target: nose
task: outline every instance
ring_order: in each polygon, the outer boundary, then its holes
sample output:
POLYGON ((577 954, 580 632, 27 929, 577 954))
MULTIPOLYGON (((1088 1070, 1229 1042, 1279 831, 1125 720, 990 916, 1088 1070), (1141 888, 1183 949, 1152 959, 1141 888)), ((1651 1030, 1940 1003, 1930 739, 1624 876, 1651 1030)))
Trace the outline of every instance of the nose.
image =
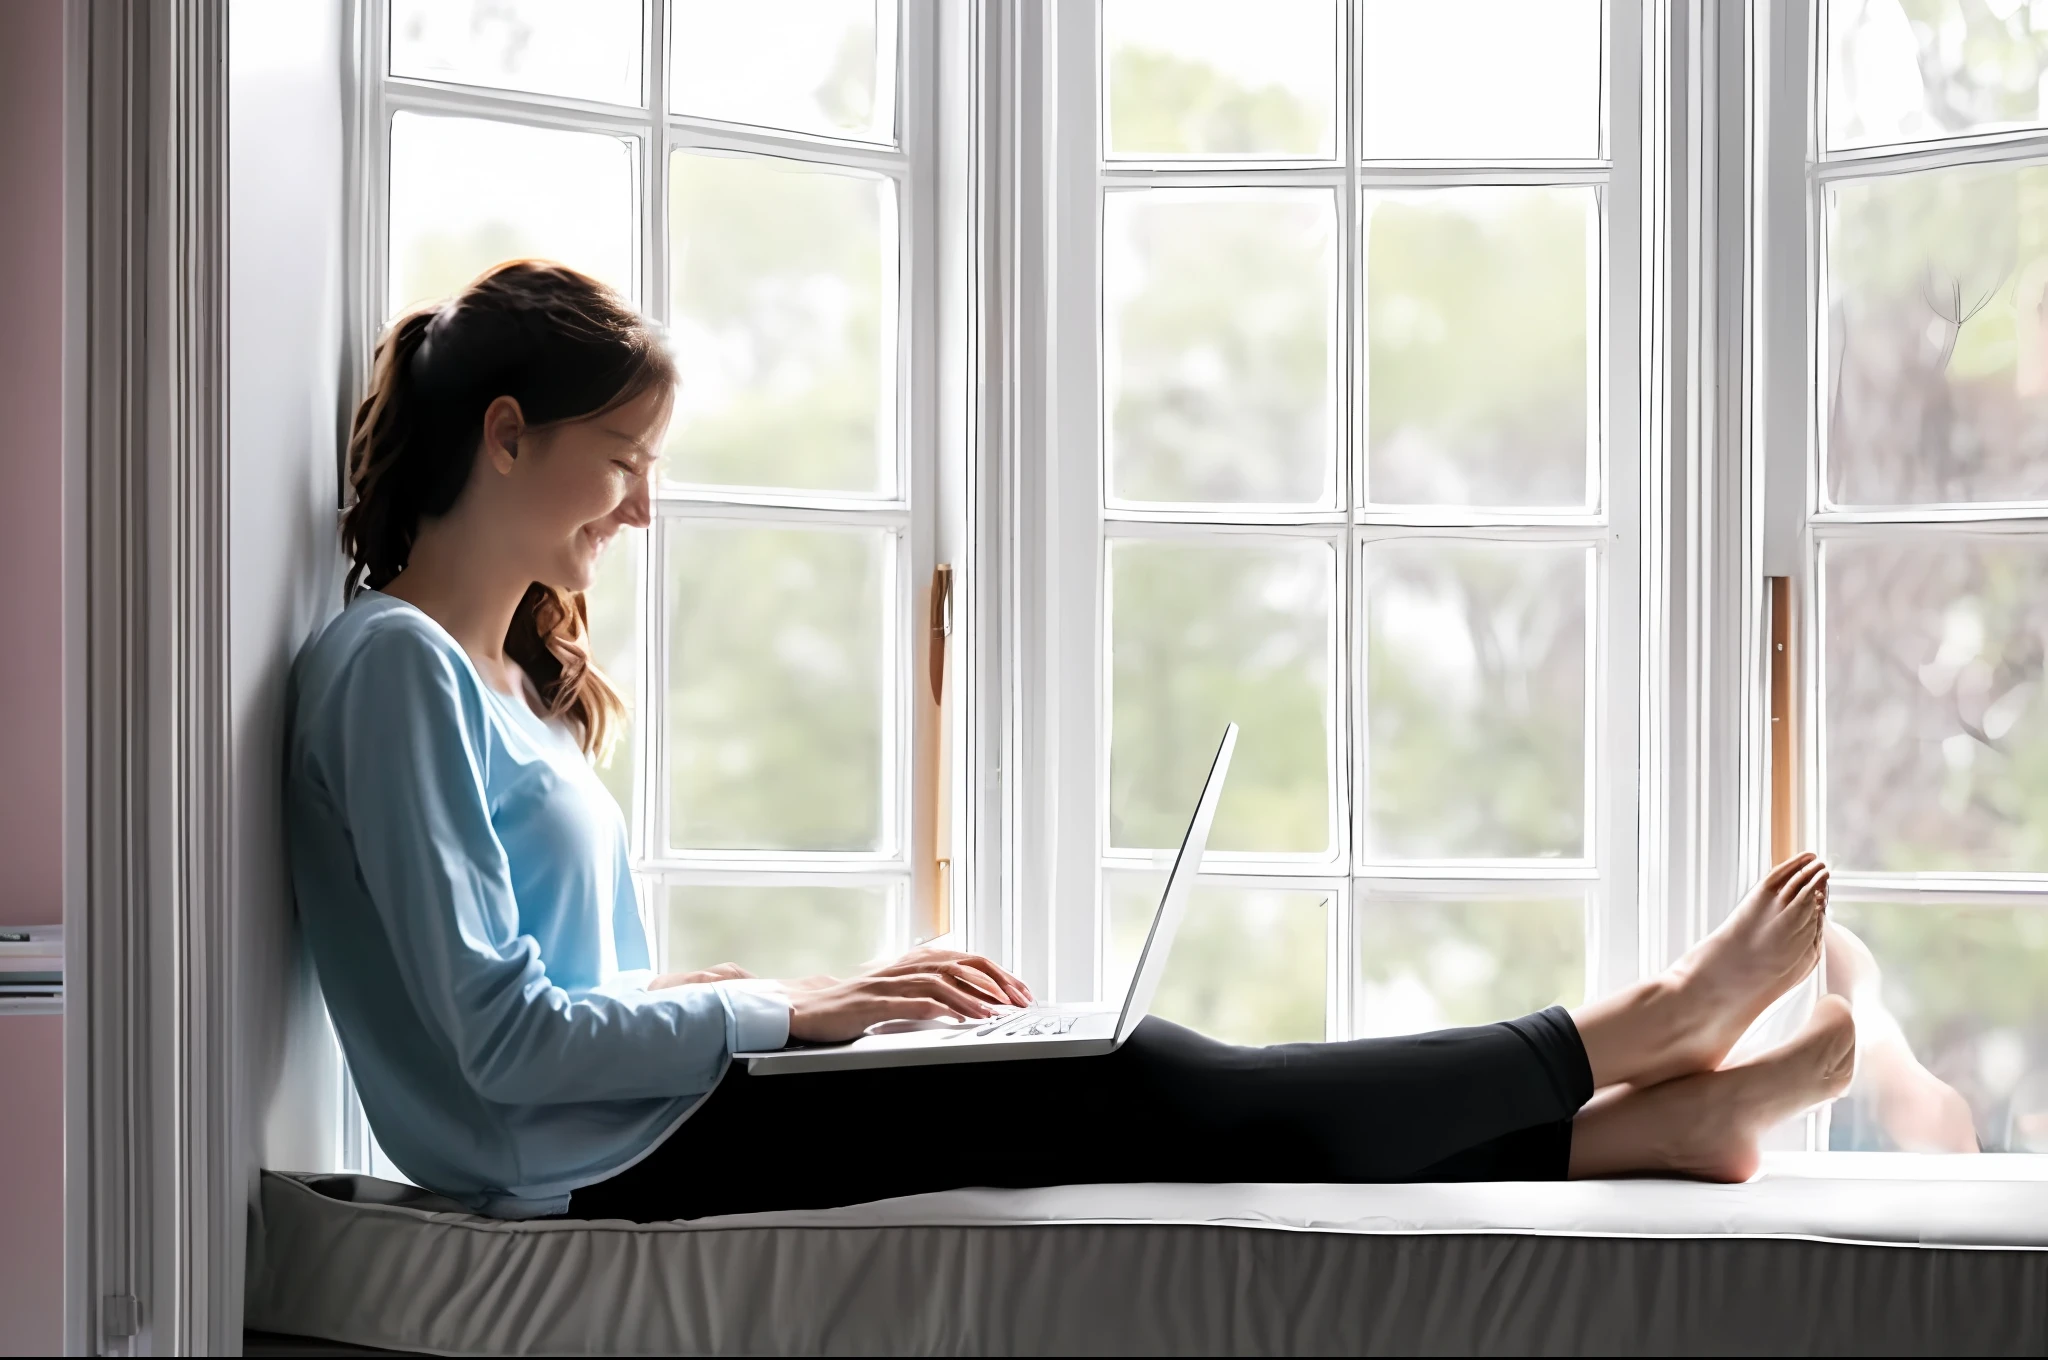
POLYGON ((631 527, 643 529, 651 525, 654 471, 650 470, 647 474, 633 481, 624 500, 617 511, 622 522, 631 527))

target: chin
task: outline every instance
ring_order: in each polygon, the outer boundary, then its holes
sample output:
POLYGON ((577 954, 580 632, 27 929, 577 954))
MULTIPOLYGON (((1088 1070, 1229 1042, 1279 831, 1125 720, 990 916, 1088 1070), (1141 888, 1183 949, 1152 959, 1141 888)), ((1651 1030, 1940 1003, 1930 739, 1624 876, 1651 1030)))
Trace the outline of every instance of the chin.
POLYGON ((569 555, 555 565, 543 580, 544 584, 561 591, 570 592, 588 591, 595 583, 598 575, 599 558, 595 556, 569 555))

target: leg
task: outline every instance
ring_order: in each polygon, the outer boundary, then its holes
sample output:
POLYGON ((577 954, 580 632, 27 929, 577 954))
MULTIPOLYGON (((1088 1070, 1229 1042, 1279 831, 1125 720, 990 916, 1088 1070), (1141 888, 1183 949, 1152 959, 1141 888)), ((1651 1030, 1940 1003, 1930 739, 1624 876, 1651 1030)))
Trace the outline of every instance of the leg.
POLYGON ((1618 1088, 1602 1092, 1575 1118, 1570 1147, 1571 1179, 1660 1173, 1731 1182, 1747 1180, 1759 1166, 1758 1137, 1771 1125, 1843 1093, 1854 1074, 1856 1031, 1848 1006, 1837 996, 1824 996, 1801 1033, 1783 1045, 1735 1068, 1698 1073, 1646 1088, 1618 1088))
POLYGON ((1830 922, 1825 931, 1826 985, 1829 992, 1847 1001, 1856 1020, 1859 1055, 1859 1085, 1867 1082, 1878 1120, 1887 1135, 1906 1152, 1977 1153, 1980 1149, 1971 1108, 1960 1094, 1919 1062, 1897 1021, 1881 999, 1881 970, 1867 946, 1846 927, 1830 922))
POLYGON ((1249 1048, 1221 1044, 1154 1018, 1116 1053, 1095 1058, 1009 1061, 756 1078, 733 1070, 700 1108, 640 1164, 574 1195, 572 1215, 650 1220, 841 1204, 968 1186, 1014 1187, 1123 1181, 1389 1181, 1413 1179, 1456 1152, 1537 1125, 1553 1131, 1523 1138, 1525 1170, 1554 1179, 1565 1175, 1571 1116, 1592 1092, 1591 1075, 1568 1016, 1554 1010, 1503 1024, 1400 1038, 1249 1048))
POLYGON ((1598 1087, 1624 1083, 1645 1086, 1717 1068, 1747 1029, 1771 1003, 1811 972, 1819 961, 1826 900, 1827 868, 1818 858, 1804 854, 1777 866, 1746 896, 1724 924, 1665 973, 1573 1012, 1598 1087))

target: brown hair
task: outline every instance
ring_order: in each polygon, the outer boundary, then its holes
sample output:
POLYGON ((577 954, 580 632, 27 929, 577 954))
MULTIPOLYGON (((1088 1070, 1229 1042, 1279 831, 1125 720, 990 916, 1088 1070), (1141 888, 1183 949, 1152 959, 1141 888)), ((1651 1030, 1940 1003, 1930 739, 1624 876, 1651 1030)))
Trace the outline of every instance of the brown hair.
MULTIPOLYGON (((502 395, 516 400, 530 429, 601 415, 660 385, 674 387, 677 372, 657 330, 608 287, 576 271, 538 260, 498 264, 444 304, 416 309, 397 320, 377 345, 372 378, 354 417, 347 455, 353 500, 342 517, 342 541, 351 561, 344 599, 387 584, 404 569, 422 521, 442 516, 454 506, 471 473, 488 405, 502 395)), ((621 697, 590 658, 586 604, 582 594, 534 582, 519 602, 505 640, 506 652, 530 678, 548 714, 572 723, 587 754, 604 756, 625 713, 621 697)))

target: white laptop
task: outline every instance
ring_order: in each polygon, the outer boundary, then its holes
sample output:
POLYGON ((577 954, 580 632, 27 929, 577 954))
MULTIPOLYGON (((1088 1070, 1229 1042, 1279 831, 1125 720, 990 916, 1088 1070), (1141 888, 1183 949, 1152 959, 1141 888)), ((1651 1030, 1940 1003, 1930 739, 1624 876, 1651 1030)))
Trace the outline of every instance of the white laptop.
POLYGON ((756 1075, 939 1063, 1104 1054, 1117 1049, 1144 1018, 1161 979, 1198 873, 1239 730, 1233 722, 1225 731, 1157 907, 1122 1006, 1039 1006, 1006 1009, 989 1020, 950 1022, 937 1027, 867 1034, 850 1042, 824 1045, 799 1045, 778 1050, 735 1054, 756 1075))

